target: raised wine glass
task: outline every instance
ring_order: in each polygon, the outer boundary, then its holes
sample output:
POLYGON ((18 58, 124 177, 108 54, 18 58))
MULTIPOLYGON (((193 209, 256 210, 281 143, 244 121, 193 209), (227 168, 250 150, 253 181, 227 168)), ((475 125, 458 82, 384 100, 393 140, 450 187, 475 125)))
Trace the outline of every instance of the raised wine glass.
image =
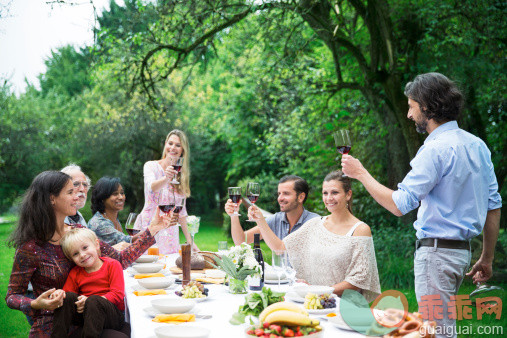
MULTIPOLYGON (((173 210, 174 215, 175 214, 179 214, 185 205, 185 202, 186 198, 181 196, 175 196, 175 206, 173 210)), ((178 221, 177 227, 178 226, 181 226, 178 221)))
POLYGON ((240 198, 241 200, 241 187, 229 187, 228 189, 229 197, 232 201, 232 202, 236 204, 236 206, 233 214, 231 215, 240 216, 240 214, 238 213, 240 198))
MULTIPOLYGON (((352 145, 352 144, 349 131, 345 129, 341 129, 333 133, 336 148, 339 153, 343 155, 349 153, 351 149, 352 145)), ((338 158, 337 156, 336 161, 340 160, 339 156, 338 158)), ((343 175, 344 178, 347 175, 343 175)))
MULTIPOLYGON (((172 157, 171 160, 171 164, 175 170, 179 173, 181 171, 183 164, 184 158, 182 157, 172 157)), ((177 185, 181 183, 176 179, 177 173, 169 183, 177 185)))
POLYGON ((281 276, 284 274, 285 269, 285 265, 284 256, 285 258, 286 251, 282 250, 272 250, 272 267, 278 278, 278 290, 280 291, 281 288, 280 283, 281 276))
POLYGON ((162 214, 167 214, 172 210, 175 208, 175 198, 174 191, 167 188, 162 188, 159 193, 158 200, 158 205, 160 210, 162 214))
MULTIPOLYGON (((247 185, 247 189, 246 191, 247 197, 252 204, 255 204, 259 197, 260 191, 260 184, 255 182, 249 182, 247 185)), ((250 218, 246 220, 250 222, 254 222, 256 221, 250 219, 250 218)))
POLYGON ((136 213, 130 213, 125 224, 125 231, 131 236, 133 236, 140 232, 140 230, 134 228, 136 220, 138 216, 138 214, 136 213))

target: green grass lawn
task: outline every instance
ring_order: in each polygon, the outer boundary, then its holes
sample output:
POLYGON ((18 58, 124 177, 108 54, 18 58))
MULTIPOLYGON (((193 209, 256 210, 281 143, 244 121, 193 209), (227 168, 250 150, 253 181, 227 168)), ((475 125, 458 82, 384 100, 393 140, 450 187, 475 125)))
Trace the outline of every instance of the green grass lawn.
MULTIPOLYGON (((7 247, 6 242, 11 231, 15 217, 11 215, 5 215, 1 217, 9 222, 0 223, 0 242, 2 243, 0 247, 0 294, 3 298, 0 302, 0 337, 27 337, 30 328, 23 313, 15 310, 9 309, 4 301, 10 274, 12 269, 12 265, 14 253, 14 249, 7 247)), ((213 218, 202 218, 199 233, 195 235, 195 241, 201 250, 206 251, 216 251, 218 242, 227 240, 230 246, 233 246, 233 241, 223 229, 217 220, 213 218)), ((502 316, 500 320, 496 320, 490 315, 484 315, 482 322, 476 319, 475 307, 473 310, 473 319, 459 321, 457 326, 461 326, 463 330, 471 328, 472 332, 476 332, 478 326, 488 327, 501 326, 504 330, 507 326, 507 306, 503 306, 502 316)), ((415 294, 413 289, 400 290, 406 296, 409 304, 409 311, 413 312, 417 312, 417 304, 415 294)), ((475 286, 467 279, 460 289, 460 294, 468 294, 475 289, 475 286)), ((264 255, 265 261, 271 263, 271 252, 264 242, 260 242, 264 255)), ((458 337, 477 337, 479 335, 463 334, 458 337)), ((507 282, 496 283, 506 289, 507 287, 507 282)), ((502 337, 502 335, 487 335, 487 337, 502 337)), ((384 291, 390 289, 385 286, 381 289, 384 291)), ((183 242, 183 235, 179 237, 183 242)))

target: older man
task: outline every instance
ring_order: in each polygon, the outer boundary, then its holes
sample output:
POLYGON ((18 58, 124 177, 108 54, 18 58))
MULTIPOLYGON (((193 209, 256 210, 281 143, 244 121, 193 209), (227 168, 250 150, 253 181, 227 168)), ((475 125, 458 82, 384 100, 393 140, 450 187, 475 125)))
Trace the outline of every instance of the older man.
MULTIPOLYGON (((79 199, 77 205, 78 210, 84 207, 86 203, 87 197, 87 193, 91 186, 91 181, 89 177, 83 173, 81 169, 78 165, 72 163, 62 169, 61 168, 61 172, 68 174, 71 178, 73 182, 74 186, 78 191, 78 195, 79 199)), ((65 222, 67 224, 80 224, 87 227, 87 224, 81 213, 77 211, 76 215, 66 217, 65 222)))
POLYGON ((312 218, 319 216, 318 214, 306 210, 303 205, 308 196, 309 190, 309 184, 302 178, 295 175, 289 175, 281 178, 278 185, 278 196, 277 200, 280 207, 280 211, 264 219, 264 217, 256 221, 258 225, 246 231, 242 229, 238 216, 233 214, 235 205, 229 198, 224 209, 231 218, 231 233, 234 243, 237 245, 245 241, 245 237, 247 243, 252 243, 254 238, 254 234, 259 233, 269 247, 275 238, 283 239, 292 232, 297 230, 307 221, 312 218), (265 226, 265 227, 260 226, 259 221, 265 226))

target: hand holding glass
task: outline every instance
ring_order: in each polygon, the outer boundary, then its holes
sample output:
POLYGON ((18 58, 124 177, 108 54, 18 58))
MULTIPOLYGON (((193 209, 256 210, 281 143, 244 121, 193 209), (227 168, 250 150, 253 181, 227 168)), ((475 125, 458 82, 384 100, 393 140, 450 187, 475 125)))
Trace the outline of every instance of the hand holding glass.
MULTIPOLYGON (((181 171, 183 163, 184 158, 182 157, 172 157, 171 160, 171 164, 174 169, 175 170, 179 173, 181 171)), ((173 178, 173 180, 169 183, 177 185, 181 183, 176 179, 177 173, 173 178)))
POLYGON ((241 200, 241 187, 229 187, 228 189, 229 197, 232 201, 232 202, 236 204, 236 207, 233 214, 231 215, 240 216, 240 214, 238 213, 240 198, 241 200))
MULTIPOLYGON (((247 186, 247 192, 246 190, 247 197, 252 204, 256 204, 254 203, 258 200, 260 192, 260 187, 259 183, 254 182, 250 182, 247 186)), ((256 222, 249 217, 250 218, 246 221, 252 222, 256 222)))
POLYGON ((171 210, 175 208, 175 200, 174 191, 167 188, 162 188, 159 193, 158 201, 158 205, 160 210, 163 214, 168 214, 171 210))
MULTIPOLYGON (((343 155, 349 153, 351 149, 352 145, 351 139, 350 136, 349 131, 345 129, 342 129, 337 131, 333 133, 333 136, 335 141, 335 145, 338 152, 343 155)), ((339 160, 338 156, 336 160, 339 160)), ((342 176, 346 177, 346 174, 342 176)))
POLYGON ((134 228, 136 220, 138 216, 138 214, 136 213, 130 213, 125 224, 125 229, 127 233, 131 236, 133 236, 138 233, 140 232, 140 230, 134 228))

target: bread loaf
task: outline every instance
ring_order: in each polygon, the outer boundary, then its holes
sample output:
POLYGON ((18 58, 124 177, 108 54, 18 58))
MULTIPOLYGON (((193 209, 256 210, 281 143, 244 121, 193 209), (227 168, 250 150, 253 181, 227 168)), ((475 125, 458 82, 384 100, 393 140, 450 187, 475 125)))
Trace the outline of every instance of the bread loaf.
MULTIPOLYGON (((202 255, 198 253, 192 253, 191 258, 191 270, 201 270, 205 268, 205 261, 202 255)), ((181 269, 182 269, 182 258, 180 255, 176 260, 176 266, 181 269)))

